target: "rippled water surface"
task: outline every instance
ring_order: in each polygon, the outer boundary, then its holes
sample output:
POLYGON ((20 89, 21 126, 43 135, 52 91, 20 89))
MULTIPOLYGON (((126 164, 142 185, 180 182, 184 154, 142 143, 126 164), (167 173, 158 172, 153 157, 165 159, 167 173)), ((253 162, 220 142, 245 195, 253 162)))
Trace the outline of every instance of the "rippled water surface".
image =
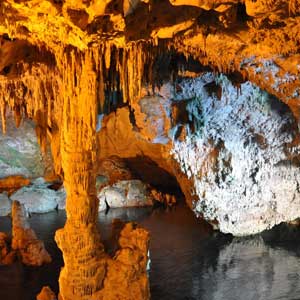
MULTIPOLYGON (((292 300, 300 299, 300 229, 281 226, 255 237, 239 239, 211 232, 206 224, 196 219, 187 207, 179 207, 169 212, 140 208, 110 210, 106 216, 103 212, 99 217, 99 228, 108 249, 111 229, 110 225, 113 218, 138 221, 151 232, 151 262, 150 279, 152 300, 277 300, 292 300)), ((42 287, 49 284, 56 293, 58 289, 57 280, 62 263, 61 253, 57 248, 53 238, 55 230, 63 226, 65 219, 65 212, 53 212, 45 215, 33 215, 30 220, 31 225, 38 235, 44 242, 53 259, 51 264, 38 268, 25 267, 19 263, 0 267, 0 300, 33 300, 42 287)), ((9 218, 0 218, 0 231, 9 231, 11 224, 9 218)))

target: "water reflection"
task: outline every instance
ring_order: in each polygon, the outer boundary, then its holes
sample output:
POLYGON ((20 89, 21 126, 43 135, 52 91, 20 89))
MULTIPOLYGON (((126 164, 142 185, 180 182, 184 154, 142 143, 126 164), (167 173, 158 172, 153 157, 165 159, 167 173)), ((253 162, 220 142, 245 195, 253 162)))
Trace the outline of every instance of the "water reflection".
MULTIPOLYGON (((152 300, 273 300, 282 299, 286 300, 299 299, 300 291, 300 232, 297 227, 279 226, 273 230, 254 237, 244 238, 236 238, 226 235, 212 233, 208 225, 196 219, 188 208, 180 207, 170 212, 158 210, 153 211, 149 208, 137 209, 133 208, 110 210, 108 214, 101 213, 99 217, 99 228, 106 247, 110 248, 111 223, 112 219, 117 218, 127 221, 132 220, 139 222, 151 232, 150 250, 151 254, 151 269, 149 273, 151 286, 152 300)), ((65 212, 54 212, 44 215, 33 215, 30 221, 32 227, 45 242, 47 248, 54 260, 51 264, 38 268, 29 268, 17 263, 11 266, 0 267, 0 299, 19 300, 33 300, 43 285, 50 285, 57 293, 58 289, 57 281, 62 261, 61 254, 53 240, 54 232, 65 224, 65 212)), ((0 218, 0 231, 6 231, 10 229, 10 218, 0 218)))

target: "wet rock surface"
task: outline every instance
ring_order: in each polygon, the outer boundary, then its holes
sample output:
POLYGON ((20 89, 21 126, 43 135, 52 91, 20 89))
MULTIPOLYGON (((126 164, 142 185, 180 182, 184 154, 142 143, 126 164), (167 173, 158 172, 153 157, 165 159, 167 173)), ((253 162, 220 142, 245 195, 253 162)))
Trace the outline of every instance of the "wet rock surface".
POLYGON ((40 179, 36 180, 29 186, 23 187, 13 194, 10 197, 12 201, 19 201, 24 207, 27 213, 46 213, 55 210, 59 204, 62 200, 60 199, 65 196, 60 192, 58 192, 49 188, 48 189, 49 183, 45 182, 41 177, 40 179))
POLYGON ((50 287, 46 286, 47 287, 43 287, 40 293, 37 295, 36 300, 57 300, 57 298, 53 291, 52 291, 50 287))
POLYGON ((3 193, 1 194, 0 195, 0 216, 6 216, 10 214, 11 212, 11 202, 7 195, 7 193, 3 193))
POLYGON ((106 202, 108 206, 112 208, 123 207, 130 207, 149 206, 153 206, 153 199, 150 194, 148 186, 139 180, 129 180, 125 181, 119 181, 112 186, 104 187, 98 195, 100 203, 102 202, 106 202))
POLYGON ((9 265, 13 263, 15 261, 16 257, 16 251, 10 249, 11 238, 10 240, 10 238, 6 233, 0 232, 0 265, 9 265))
MULTIPOLYGON (((152 211, 151 207, 139 209, 134 208, 110 210, 107 214, 100 213, 98 221, 101 235, 105 242, 106 249, 112 249, 109 242, 112 235, 112 219, 120 219, 126 222, 131 220, 139 223, 151 233, 150 251, 151 267, 149 271, 150 280, 151 300, 167 300, 171 299, 180 300, 184 297, 191 299, 220 300, 226 295, 229 299, 238 300, 242 298, 246 300, 260 299, 260 294, 266 300, 278 300, 282 298, 289 300, 297 299, 300 292, 300 288, 298 272, 299 259, 299 231, 297 227, 285 226, 281 225, 263 233, 261 238, 253 237, 236 239, 229 235, 213 234, 207 225, 195 217, 189 208, 180 206, 166 213, 163 209, 152 211), (173 286, 168 291, 165 286, 173 286)), ((4 299, 17 300, 21 297, 25 300, 33 300, 43 287, 49 285, 57 296, 59 290, 57 279, 63 262, 59 251, 53 239, 54 231, 65 224, 65 211, 60 211, 42 215, 35 214, 29 219, 31 226, 44 242, 53 259, 52 263, 39 268, 31 268, 21 267, 17 264, 0 268, 0 286, 6 287, 0 290, 0 297, 4 299), (28 275, 24 278, 24 271, 28 275), (14 276, 12 281, 10 276, 14 276)), ((1 217, 0 230, 7 231, 10 226, 9 219, 1 217)))
POLYGON ((25 265, 34 266, 40 266, 43 264, 51 262, 51 258, 46 249, 43 242, 38 239, 34 231, 30 227, 28 221, 26 220, 25 209, 18 201, 14 201, 12 207, 12 244, 11 246, 13 250, 18 251, 22 261, 25 265))

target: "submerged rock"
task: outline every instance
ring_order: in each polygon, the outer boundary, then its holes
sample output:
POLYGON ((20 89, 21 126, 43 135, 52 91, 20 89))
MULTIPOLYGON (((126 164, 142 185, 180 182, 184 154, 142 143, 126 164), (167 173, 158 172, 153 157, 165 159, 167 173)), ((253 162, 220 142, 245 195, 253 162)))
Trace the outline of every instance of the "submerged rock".
POLYGON ((139 180, 124 180, 116 183, 111 186, 107 186, 101 190, 98 196, 100 203, 107 203, 109 207, 113 208, 122 207, 130 207, 149 206, 153 205, 153 199, 149 193, 148 188, 146 184, 139 180))
POLYGON ((41 292, 37 295, 36 299, 39 300, 57 300, 57 298, 54 292, 53 292, 49 286, 46 286, 42 288, 41 292))
POLYGON ((0 195, 0 216, 6 216, 10 214, 11 212, 11 202, 7 195, 7 193, 3 193, 1 194, 0 195))
MULTIPOLYGON (((123 225, 120 231, 118 241, 119 247, 113 259, 109 259, 107 265, 107 272, 105 277, 103 290, 101 290, 99 294, 105 299, 117 300, 118 299, 127 300, 138 299, 136 300, 150 299, 150 292, 147 271, 149 240, 149 232, 134 223, 128 223, 123 225)), ((103 299, 100 296, 99 299, 103 299)))
POLYGON ((7 265, 13 263, 16 257, 16 255, 15 251, 10 251, 9 247, 9 243, 10 241, 9 237, 6 233, 0 232, 0 264, 3 265, 7 265))
POLYGON ((49 254, 45 248, 44 243, 38 239, 34 231, 30 227, 25 215, 25 210, 23 206, 18 201, 14 201, 12 207, 12 222, 13 226, 12 231, 12 249, 18 251, 21 257, 23 263, 30 266, 40 266, 45 263, 51 263, 51 258, 49 254))

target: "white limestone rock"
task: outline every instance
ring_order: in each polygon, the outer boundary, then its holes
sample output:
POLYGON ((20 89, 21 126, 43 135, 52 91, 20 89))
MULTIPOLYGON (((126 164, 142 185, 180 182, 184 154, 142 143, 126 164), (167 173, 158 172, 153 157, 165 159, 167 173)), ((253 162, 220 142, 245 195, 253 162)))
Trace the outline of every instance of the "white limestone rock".
POLYGON ((101 205, 106 202, 111 208, 126 207, 131 207, 150 206, 153 204, 152 197, 151 197, 146 184, 139 180, 124 180, 116 183, 111 186, 104 187, 98 195, 99 200, 101 205))
POLYGON ((216 77, 209 72, 198 78, 189 80, 184 80, 181 84, 182 92, 174 96, 174 101, 181 101, 189 99, 187 106, 190 124, 177 124, 172 131, 174 142, 171 153, 180 165, 181 169, 191 181, 194 188, 194 192, 198 198, 193 204, 195 213, 202 216, 206 219, 218 221, 221 232, 231 233, 237 236, 254 234, 270 228, 279 223, 294 220, 300 216, 300 173, 298 163, 300 149, 298 145, 293 147, 291 143, 296 135, 299 135, 297 125, 290 111, 281 103, 249 82, 242 84, 239 92, 225 76, 216 77), (222 88, 222 95, 219 100, 216 95, 208 92, 205 86, 214 82, 222 88), (187 134, 183 139, 175 139, 176 131, 180 126, 184 126, 187 134), (191 122, 196 130, 191 127, 191 122))
POLYGON ((11 202, 7 195, 7 193, 1 193, 0 196, 0 216, 6 216, 10 214, 11 212, 11 202))
POLYGON ((63 186, 62 188, 61 188, 56 192, 57 198, 56 197, 57 204, 57 208, 60 210, 65 210, 66 204, 66 192, 63 186))
POLYGON ((46 213, 55 210, 58 204, 60 197, 59 193, 53 190, 48 188, 48 184, 43 181, 43 178, 33 182, 33 184, 28 186, 23 187, 16 192, 10 197, 12 201, 17 201, 24 205, 26 212, 31 213, 46 213))

